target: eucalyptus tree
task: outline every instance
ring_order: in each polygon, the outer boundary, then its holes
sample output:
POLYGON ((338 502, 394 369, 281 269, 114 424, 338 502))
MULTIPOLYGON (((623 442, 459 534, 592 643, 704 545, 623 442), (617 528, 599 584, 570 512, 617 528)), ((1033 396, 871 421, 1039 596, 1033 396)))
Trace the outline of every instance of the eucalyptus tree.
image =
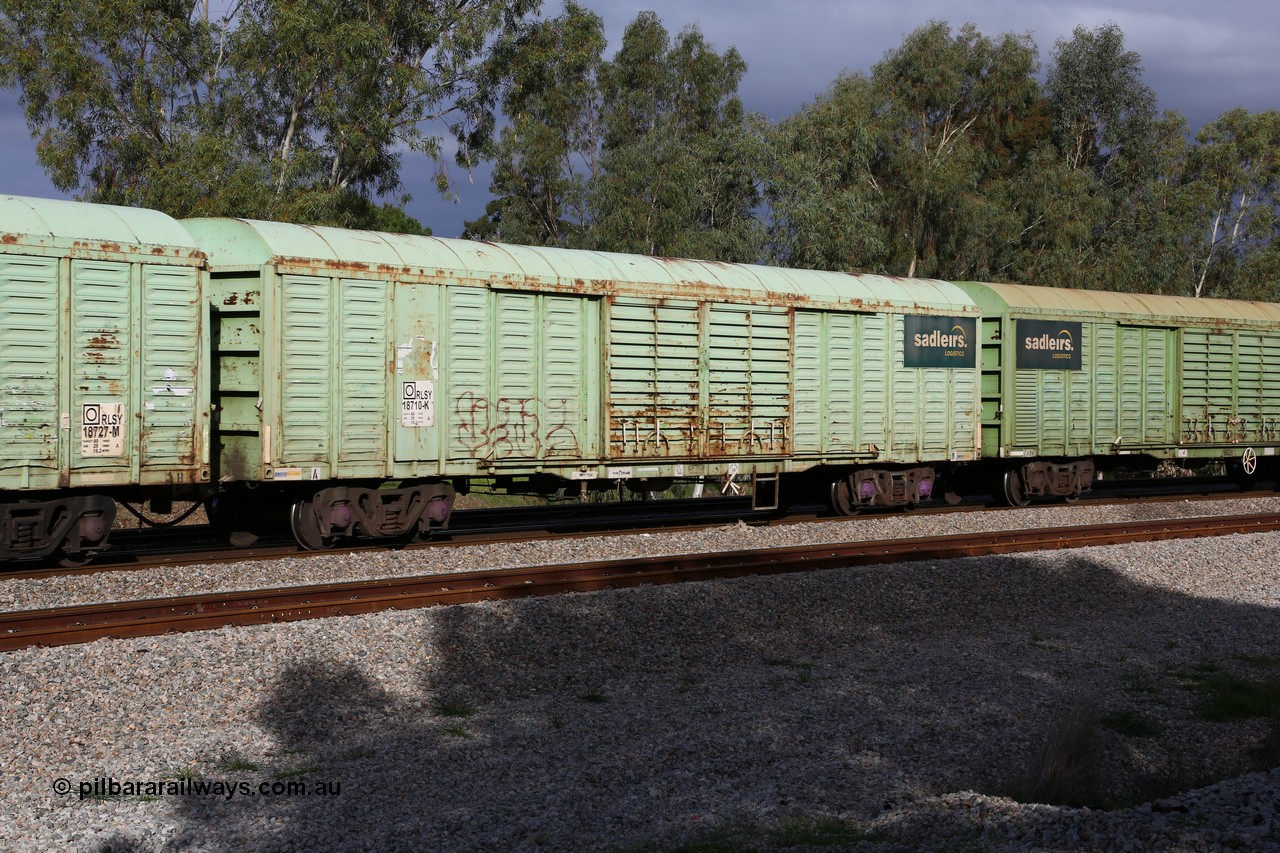
POLYGON ((1072 168, 1090 168, 1104 184, 1135 183, 1148 176, 1139 171, 1152 140, 1157 117, 1155 93, 1142 82, 1141 57, 1134 51, 1126 50, 1123 31, 1112 22, 1093 30, 1076 26, 1070 39, 1060 39, 1055 46, 1052 63, 1047 73, 1045 87, 1053 124, 1054 140, 1072 168))
POLYGON ((887 271, 910 276, 920 274, 959 278, 985 276, 990 265, 981 236, 991 230, 994 212, 988 206, 989 185, 1003 177, 1012 154, 1009 139, 1037 103, 1037 51, 1029 35, 1006 34, 992 39, 967 23, 954 34, 946 23, 934 21, 908 35, 901 46, 889 52, 872 70, 877 154, 872 166, 881 198, 881 220, 887 253, 881 261, 887 271))
POLYGON ((600 127, 600 96, 596 79, 606 45, 601 17, 570 1, 559 17, 532 22, 495 57, 505 69, 501 105, 506 121, 493 148, 485 153, 494 160, 490 189, 494 196, 482 218, 467 223, 464 236, 532 245, 579 246, 586 242, 588 186, 599 167, 600 127))
POLYGON ((40 160, 56 186, 89 200, 148 205, 179 215, 218 213, 360 224, 361 217, 385 215, 369 199, 401 191, 400 168, 405 152, 427 155, 440 164, 439 184, 446 185, 443 143, 428 123, 443 119, 458 144, 458 156, 465 165, 477 143, 491 134, 498 67, 492 53, 538 5, 538 0, 389 0, 376 4, 336 0, 241 0, 210 21, 207 3, 188 0, 0 0, 0 85, 18 89, 40 160))
POLYGON ((590 244, 597 248, 650 254, 737 261, 759 260, 764 230, 752 211, 760 200, 760 172, 764 138, 758 119, 747 116, 736 91, 747 65, 734 47, 718 53, 695 26, 683 29, 673 41, 655 14, 642 11, 626 29, 619 51, 599 70, 602 139, 599 168, 590 184, 590 244))
POLYGON ((844 74, 837 78, 826 93, 779 123, 771 134, 766 193, 769 211, 769 255, 771 262, 793 267, 853 272, 875 267, 884 253, 884 239, 877 211, 883 197, 872 169, 877 153, 874 125, 876 106, 870 79, 864 74, 844 74))
POLYGON ((1197 136, 1198 144, 1191 158, 1191 177, 1203 190, 1198 219, 1192 221, 1197 229, 1191 268, 1191 291, 1193 295, 1235 295, 1272 299, 1280 298, 1280 279, 1261 271, 1274 269, 1271 263, 1259 263, 1280 246, 1280 221, 1276 218, 1280 199, 1280 112, 1272 110, 1252 114, 1241 107, 1227 111, 1204 127, 1197 136))
POLYGON ((603 27, 599 17, 570 1, 560 16, 526 26, 500 56, 507 75, 501 102, 508 122, 487 154, 495 162, 490 188, 494 195, 483 217, 467 224, 466 236, 515 242, 749 262, 760 259, 763 229, 753 212, 760 199, 759 170, 763 149, 762 121, 745 114, 736 90, 747 65, 733 47, 719 54, 695 26, 685 29, 673 40, 656 14, 643 11, 630 23, 613 58, 604 61, 603 27))

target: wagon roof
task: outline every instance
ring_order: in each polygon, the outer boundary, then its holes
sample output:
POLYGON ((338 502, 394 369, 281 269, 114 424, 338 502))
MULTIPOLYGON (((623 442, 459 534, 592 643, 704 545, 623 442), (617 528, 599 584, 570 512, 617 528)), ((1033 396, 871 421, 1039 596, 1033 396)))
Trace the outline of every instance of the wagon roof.
POLYGON ((8 195, 0 195, 0 234, 9 245, 61 247, 79 247, 117 252, 124 246, 160 246, 188 255, 197 245, 178 221, 161 212, 145 209, 8 195))
POLYGON ((492 243, 233 219, 197 219, 184 222, 211 260, 211 269, 254 268, 273 263, 292 273, 314 268, 319 274, 334 275, 346 270, 359 275, 384 272, 388 275, 490 283, 514 288, 543 287, 573 292, 697 299, 709 295, 853 310, 897 310, 976 315, 974 301, 953 285, 941 281, 775 268, 762 266, 492 243))
POLYGON ((1128 321, 1162 324, 1192 321, 1203 324, 1216 321, 1232 323, 1280 325, 1280 305, 1264 302, 1094 291, 1025 285, 965 282, 958 285, 989 311, 993 309, 1015 313, 1047 313, 1065 315, 1074 314, 1107 317, 1128 321))

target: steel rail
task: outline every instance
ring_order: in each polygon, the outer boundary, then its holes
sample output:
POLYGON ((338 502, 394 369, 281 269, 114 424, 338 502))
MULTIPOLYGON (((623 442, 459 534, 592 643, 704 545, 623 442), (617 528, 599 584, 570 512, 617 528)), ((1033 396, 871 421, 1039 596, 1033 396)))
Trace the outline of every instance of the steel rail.
POLYGON ((490 570, 195 596, 0 613, 0 652, 38 645, 52 646, 87 642, 107 637, 120 638, 214 629, 232 625, 265 624, 402 609, 631 586, 940 559, 1280 530, 1280 515, 1268 514, 1135 522, 865 542, 812 545, 724 553, 679 555, 528 568, 490 570))
MULTIPOLYGON (((639 532, 697 532, 736 522, 767 527, 804 523, 821 524, 894 518, 893 510, 872 510, 858 516, 837 516, 820 507, 802 508, 783 516, 761 511, 738 512, 719 504, 704 508, 693 504, 725 500, 749 505, 749 499, 687 499, 680 515, 630 518, 619 509, 598 518, 568 517, 564 523, 536 523, 492 530, 476 519, 500 512, 510 515, 511 510, 463 510, 455 518, 465 519, 465 523, 425 542, 391 544, 360 538, 326 551, 304 551, 286 536, 268 537, 249 547, 210 543, 207 526, 180 527, 167 529, 165 538, 172 539, 188 529, 202 543, 196 548, 108 551, 102 560, 80 568, 28 568, 20 563, 0 567, 0 579, 38 579, 96 574, 105 572, 150 570, 159 567, 257 561, 402 549, 407 551, 599 536, 629 535, 639 532)), ((1071 507, 1128 506, 1136 500, 1152 503, 1178 501, 1239 500, 1277 496, 1274 489, 1238 492, 1218 478, 1211 481, 1171 480, 1147 491, 1135 485, 1146 481, 1098 481, 1094 492, 1071 507), (1191 485, 1199 491, 1184 491, 1191 485)), ((911 516, 977 511, 1014 512, 1024 509, 1068 508, 1065 504, 1034 503, 1028 508, 969 502, 958 506, 939 505, 917 508, 911 516)), ((152 531, 127 529, 125 533, 145 536, 152 531)), ((637 501, 634 507, 653 507, 637 501)))

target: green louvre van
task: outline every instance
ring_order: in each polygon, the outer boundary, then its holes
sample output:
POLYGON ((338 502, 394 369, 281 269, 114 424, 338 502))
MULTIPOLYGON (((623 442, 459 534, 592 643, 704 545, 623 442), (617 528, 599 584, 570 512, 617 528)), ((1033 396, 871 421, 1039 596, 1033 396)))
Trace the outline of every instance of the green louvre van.
POLYGON ((204 257, 178 222, 154 211, 0 195, 0 532, 0 559, 61 553, 65 562, 85 559, 103 546, 116 509, 110 496, 129 486, 133 498, 151 494, 160 499, 209 480, 209 387, 207 382, 205 304, 201 297, 204 257))
POLYGON ((284 484, 301 538, 319 547, 340 531, 399 536, 447 518, 453 484, 475 476, 550 488, 567 483, 583 491, 626 481, 639 488, 678 478, 713 476, 730 483, 813 469, 833 472, 821 490, 842 482, 846 503, 914 503, 932 490, 933 464, 973 460, 978 451, 977 307, 951 284, 463 241, 212 218, 183 223, 210 260, 221 477, 284 484))
POLYGON ((1260 464, 1274 468, 1280 440, 1280 304, 1084 291, 1033 286, 960 283, 982 310, 981 351, 981 445, 983 458, 1000 458, 1006 496, 1015 504, 1042 494, 1075 495, 1097 466, 1138 468, 1162 460, 1233 460, 1239 476, 1252 477, 1260 464))

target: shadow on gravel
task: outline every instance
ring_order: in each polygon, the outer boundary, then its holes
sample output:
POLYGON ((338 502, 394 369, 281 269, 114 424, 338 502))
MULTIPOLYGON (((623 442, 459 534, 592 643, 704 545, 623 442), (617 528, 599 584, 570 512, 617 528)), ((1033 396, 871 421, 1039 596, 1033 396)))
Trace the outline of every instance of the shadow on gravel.
MULTIPOLYGON (((1204 722, 1215 674, 1264 681, 1280 674, 1280 609, 1197 598, 1139 585, 1079 555, 1060 554, 1048 559, 996 558, 831 572, 434 610, 396 623, 419 626, 407 636, 376 627, 377 620, 351 621, 369 645, 366 660, 332 659, 317 648, 310 661, 279 673, 254 722, 271 732, 280 750, 240 777, 341 785, 337 795, 184 799, 178 808, 187 826, 169 848, 436 850, 540 848, 642 849, 717 827, 776 826, 834 814, 902 839, 933 831, 898 806, 951 791, 1033 795, 1064 714, 1082 708, 1086 733, 1068 748, 1086 765, 1059 796, 1101 806, 1121 805, 1253 769, 1249 754, 1267 734, 1264 720, 1204 722)), ((1178 548, 1152 545, 1142 553, 1159 564, 1175 560, 1178 548)), ((1221 548, 1228 555, 1262 546, 1237 536, 1221 548)))

